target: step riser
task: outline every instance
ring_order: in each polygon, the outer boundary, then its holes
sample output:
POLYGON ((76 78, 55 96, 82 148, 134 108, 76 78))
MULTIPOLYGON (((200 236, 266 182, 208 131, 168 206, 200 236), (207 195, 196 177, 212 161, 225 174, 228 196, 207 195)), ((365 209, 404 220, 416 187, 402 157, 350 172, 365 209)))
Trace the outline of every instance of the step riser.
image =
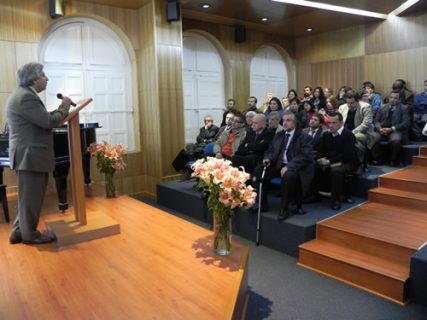
POLYGON ((420 148, 420 155, 427 156, 427 148, 420 148))
POLYGON ((314 269, 319 272, 327 275, 333 278, 345 281, 358 287, 387 298, 399 303, 404 303, 406 300, 405 287, 405 283, 401 281, 386 277, 368 270, 362 269, 315 253, 302 249, 300 249, 299 264, 314 269))
POLYGON ((422 166, 427 166, 427 156, 426 158, 418 157, 413 157, 412 159, 412 163, 413 165, 422 166))
POLYGON ((317 239, 337 244, 341 246, 346 247, 391 261, 407 267, 409 270, 410 258, 415 252, 415 250, 410 249, 389 243, 340 230, 324 226, 319 223, 317 231, 317 239))
POLYGON ((396 196, 397 195, 384 194, 370 191, 369 193, 368 200, 371 202, 375 202, 394 206, 399 207, 406 209, 411 209, 423 211, 427 208, 427 201, 396 196))
POLYGON ((425 193, 425 190, 427 190, 427 183, 422 183, 410 181, 388 178, 385 176, 380 178, 380 184, 379 182, 380 187, 383 187, 393 189, 397 189, 404 190, 410 192, 425 193))

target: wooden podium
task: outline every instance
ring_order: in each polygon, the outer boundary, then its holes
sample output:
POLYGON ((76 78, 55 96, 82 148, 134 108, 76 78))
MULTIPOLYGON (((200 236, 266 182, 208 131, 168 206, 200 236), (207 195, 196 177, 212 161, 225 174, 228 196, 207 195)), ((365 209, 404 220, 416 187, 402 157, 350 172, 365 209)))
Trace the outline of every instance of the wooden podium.
POLYGON ((83 174, 80 132, 79 112, 90 103, 93 99, 86 99, 79 102, 77 106, 62 123, 68 122, 68 139, 70 159, 70 164, 72 184, 72 193, 74 213, 67 214, 59 219, 50 220, 45 222, 48 233, 57 239, 57 245, 62 246, 95 239, 120 233, 120 225, 115 221, 101 212, 97 211, 91 212, 87 215, 85 203, 85 195, 83 174))

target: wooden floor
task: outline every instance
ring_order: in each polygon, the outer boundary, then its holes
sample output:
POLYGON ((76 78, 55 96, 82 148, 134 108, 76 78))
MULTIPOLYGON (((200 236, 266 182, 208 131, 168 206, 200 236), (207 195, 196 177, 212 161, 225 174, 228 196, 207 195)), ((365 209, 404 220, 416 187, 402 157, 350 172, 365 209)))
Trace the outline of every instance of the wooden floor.
POLYGON ((380 177, 380 187, 369 191, 369 202, 344 213, 322 222, 317 225, 317 238, 300 246, 299 264, 308 268, 371 292, 401 304, 405 304, 408 300, 408 286, 410 262, 411 257, 427 240, 427 149, 422 149, 420 156, 414 157, 413 166, 398 170, 380 177))
MULTIPOLYGON (((211 232, 126 196, 110 199, 99 196, 92 189, 88 189, 87 207, 89 211, 101 210, 120 223, 121 234, 61 248, 53 244, 30 246, 21 244, 9 245, 8 240, 10 224, 0 223, 0 319, 228 319, 241 316, 246 297, 246 264, 248 256, 248 248, 235 243, 232 255, 228 257, 218 257, 213 254, 211 232)), ((45 202, 43 220, 58 215, 54 196, 48 196, 45 202)), ((16 200, 10 199, 11 216, 16 216, 16 200)))

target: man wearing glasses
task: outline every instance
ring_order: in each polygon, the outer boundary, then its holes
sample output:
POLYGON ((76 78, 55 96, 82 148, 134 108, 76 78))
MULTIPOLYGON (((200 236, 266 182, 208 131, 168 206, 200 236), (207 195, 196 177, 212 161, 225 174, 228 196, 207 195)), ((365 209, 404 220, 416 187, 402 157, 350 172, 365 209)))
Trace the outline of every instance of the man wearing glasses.
POLYGON ((246 134, 245 125, 245 117, 241 114, 237 114, 239 115, 234 115, 231 130, 222 132, 222 134, 217 140, 214 145, 214 151, 216 158, 220 159, 223 158, 230 159, 234 154, 237 150, 242 142, 245 138, 246 134))

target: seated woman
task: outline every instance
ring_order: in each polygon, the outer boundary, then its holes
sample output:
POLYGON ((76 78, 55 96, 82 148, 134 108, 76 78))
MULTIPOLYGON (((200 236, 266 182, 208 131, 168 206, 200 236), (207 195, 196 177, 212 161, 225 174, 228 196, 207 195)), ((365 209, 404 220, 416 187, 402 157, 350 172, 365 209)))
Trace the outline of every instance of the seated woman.
POLYGON ((304 111, 299 99, 296 98, 291 101, 290 102, 290 110, 295 113, 298 120, 301 128, 305 128, 308 126, 307 115, 305 111, 304 111))
POLYGON ((304 101, 303 104, 303 110, 305 111, 307 118, 308 123, 310 121, 312 116, 316 113, 316 109, 312 102, 310 101, 304 101))
POLYGON ((279 114, 281 120, 284 112, 282 105, 280 101, 277 97, 272 97, 268 105, 267 109, 264 113, 265 116, 268 122, 268 119, 270 112, 275 111, 277 111, 279 114))

